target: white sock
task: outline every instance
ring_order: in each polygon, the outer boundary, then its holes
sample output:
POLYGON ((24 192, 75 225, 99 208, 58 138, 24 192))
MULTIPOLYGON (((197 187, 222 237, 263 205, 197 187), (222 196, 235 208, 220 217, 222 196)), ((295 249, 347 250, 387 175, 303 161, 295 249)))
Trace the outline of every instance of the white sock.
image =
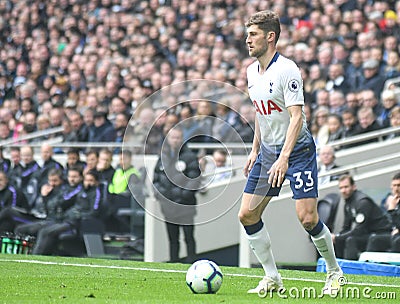
POLYGON ((271 248, 271 240, 264 224, 261 230, 251 235, 247 235, 251 249, 252 249, 255 255, 261 264, 265 272, 265 275, 275 280, 279 280, 279 274, 275 262, 271 248))
POLYGON ((315 236, 310 236, 320 254, 325 260, 326 262, 327 272, 338 270, 339 266, 337 262, 334 250, 331 234, 329 230, 325 224, 324 223, 322 231, 319 234, 315 236))

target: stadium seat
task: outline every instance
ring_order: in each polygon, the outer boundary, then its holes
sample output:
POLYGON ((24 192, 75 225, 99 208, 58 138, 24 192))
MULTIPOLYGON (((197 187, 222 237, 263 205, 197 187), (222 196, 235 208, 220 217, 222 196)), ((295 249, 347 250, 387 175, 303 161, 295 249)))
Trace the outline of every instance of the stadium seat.
POLYGON ((336 193, 329 193, 323 198, 318 201, 318 206, 317 208, 319 216, 322 222, 324 222, 331 232, 334 228, 335 217, 336 219, 337 208, 340 201, 340 195, 336 193))

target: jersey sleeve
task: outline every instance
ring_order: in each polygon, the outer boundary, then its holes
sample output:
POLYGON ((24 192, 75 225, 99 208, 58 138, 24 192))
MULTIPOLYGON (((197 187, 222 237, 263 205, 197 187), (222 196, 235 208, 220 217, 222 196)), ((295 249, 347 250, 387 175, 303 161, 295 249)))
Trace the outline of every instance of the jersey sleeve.
POLYGON ((287 107, 295 105, 304 105, 303 83, 300 71, 298 67, 292 62, 288 66, 288 67, 282 71, 282 77, 281 77, 283 93, 284 94, 285 106, 287 107))

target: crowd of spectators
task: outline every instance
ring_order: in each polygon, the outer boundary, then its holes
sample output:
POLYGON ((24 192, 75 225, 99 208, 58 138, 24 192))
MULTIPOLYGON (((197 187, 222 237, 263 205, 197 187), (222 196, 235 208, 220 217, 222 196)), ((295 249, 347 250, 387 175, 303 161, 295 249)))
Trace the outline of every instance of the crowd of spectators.
POLYGON ((255 59, 249 58, 245 42, 246 31, 244 23, 248 16, 258 10, 273 9, 281 15, 282 30, 278 49, 282 54, 295 60, 302 71, 306 101, 307 118, 317 144, 323 145, 333 140, 399 124, 398 113, 398 95, 394 94, 395 87, 383 87, 386 81, 400 76, 399 42, 400 36, 400 1, 344 0, 280 1, 206 0, 183 1, 171 0, 92 0, 88 1, 70 0, 6 0, 0 3, 0 140, 14 138, 37 131, 62 126, 64 131, 60 135, 63 142, 122 142, 127 125, 132 126, 132 138, 146 138, 150 131, 148 153, 156 153, 164 134, 173 124, 190 117, 184 136, 203 142, 229 138, 224 127, 214 125, 217 120, 207 120, 205 116, 217 117, 238 133, 244 135, 246 141, 251 141, 250 129, 255 115, 248 115, 248 108, 242 106, 247 102, 235 96, 204 102, 204 88, 201 84, 179 87, 181 81, 201 79, 229 84, 246 93, 246 67, 255 59), (174 85, 176 94, 168 95, 168 89, 157 102, 148 103, 144 101, 156 91, 174 85), (240 109, 246 112, 251 122, 240 120, 240 109), (345 115, 352 115, 351 126, 346 125, 345 115), (177 102, 191 101, 177 108, 177 102), (371 113, 362 108, 373 109, 371 113), (217 108, 217 102, 224 104, 217 108))

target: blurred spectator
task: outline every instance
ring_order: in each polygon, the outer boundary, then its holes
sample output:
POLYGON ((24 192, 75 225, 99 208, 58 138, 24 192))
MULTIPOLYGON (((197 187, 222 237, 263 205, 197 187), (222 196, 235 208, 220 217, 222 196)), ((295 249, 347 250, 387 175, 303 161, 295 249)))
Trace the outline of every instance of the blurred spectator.
POLYGON ((392 90, 384 90, 381 95, 381 98, 382 110, 379 114, 377 118, 377 120, 382 126, 382 127, 386 128, 390 126, 390 116, 389 118, 390 113, 394 107, 398 104, 395 92, 392 90))
POLYGON ((116 136, 116 132, 113 126, 109 120, 107 118, 107 113, 105 112, 95 112, 94 115, 94 126, 90 131, 88 141, 91 142, 111 142, 115 141, 116 136))
POLYGON ((320 106, 314 111, 313 116, 313 122, 311 131, 316 145, 323 145, 327 143, 329 135, 328 125, 327 124, 327 120, 329 113, 329 112, 328 108, 324 106, 320 106))
POLYGON ((0 146, 0 171, 6 173, 7 175, 11 168, 11 164, 10 160, 4 157, 3 152, 3 147, 0 146))
POLYGON ((71 111, 68 116, 71 123, 72 130, 75 132, 76 137, 76 141, 81 142, 86 142, 88 141, 89 131, 89 127, 84 123, 82 115, 79 112, 75 111, 71 111))
POLYGON ((337 114, 329 114, 327 119, 328 133, 328 143, 342 138, 343 136, 343 128, 342 117, 337 114))
POLYGON ((347 66, 346 71, 346 79, 348 79, 350 86, 350 91, 354 91, 358 90, 361 84, 363 77, 363 72, 361 52, 359 49, 356 49, 351 52, 350 59, 350 64, 347 66))
POLYGON ((102 201, 101 192, 98 186, 97 173, 90 171, 84 176, 83 186, 76 195, 76 198, 73 205, 65 211, 61 218, 56 221, 51 221, 46 225, 42 225, 42 227, 39 231, 35 245, 33 249, 33 254, 46 255, 57 253, 57 244, 59 235, 68 231, 79 231, 81 221, 85 219, 94 218, 98 219, 101 214, 102 206, 102 201))
MULTIPOLYGON (((400 106, 395 106, 391 111, 389 115, 390 121, 390 127, 400 127, 400 106)), ((389 135, 386 139, 392 139, 392 138, 400 136, 400 132, 396 132, 398 133, 393 133, 389 135)))
POLYGON ((162 212, 164 216, 168 234, 169 242, 169 258, 171 262, 175 262, 179 260, 180 245, 179 242, 180 229, 182 228, 185 235, 185 240, 187 252, 186 262, 192 262, 196 253, 196 244, 194 236, 194 217, 196 213, 196 206, 197 200, 195 194, 200 185, 200 173, 199 165, 196 154, 186 147, 183 141, 182 129, 175 127, 167 135, 166 142, 162 147, 161 154, 155 167, 153 182, 155 198, 159 201, 162 212))
POLYGON ((84 167, 83 174, 84 175, 88 172, 92 170, 96 170, 97 165, 99 156, 97 150, 93 149, 90 149, 86 154, 86 166, 84 167))
POLYGON ((31 207, 29 206, 25 196, 20 190, 9 183, 9 180, 5 172, 1 171, 0 172, 0 232, 11 232, 15 227, 15 223, 9 217, 10 212, 13 212, 13 210, 20 210, 23 212, 28 213, 31 207))
MULTIPOLYGON (((319 159, 318 174, 326 173, 333 169, 335 169, 339 167, 335 162, 335 152, 334 150, 331 146, 327 145, 323 145, 319 150, 319 154, 318 152, 319 159)), ((327 176, 319 177, 318 180, 319 185, 323 185, 331 181, 338 180, 340 176, 341 175, 325 175, 327 176)))
POLYGON ((366 90, 362 90, 359 94, 359 95, 361 99, 360 107, 366 107, 371 108, 376 116, 378 117, 382 114, 383 108, 382 104, 378 101, 378 97, 375 94, 373 90, 368 89, 366 90))
POLYGON ((357 124, 357 119, 356 115, 354 111, 350 109, 345 109, 342 114, 343 128, 342 138, 348 138, 354 135, 355 135, 357 124))
POLYGON ((332 115, 333 114, 341 115, 343 111, 346 107, 346 102, 344 94, 340 91, 338 90, 334 90, 329 93, 329 111, 332 115))
POLYGON ((385 78, 384 76, 379 73, 379 61, 375 59, 368 59, 368 60, 364 62, 362 66, 363 68, 363 79, 360 84, 358 88, 358 89, 363 90, 371 90, 374 92, 375 96, 380 96, 380 94, 384 86, 385 78))
POLYGON ((343 65, 339 63, 335 63, 330 65, 328 75, 328 79, 326 83, 326 87, 325 87, 329 92, 334 91, 339 91, 343 94, 345 95, 350 90, 350 86, 345 76, 345 73, 343 65))
POLYGON ((40 152, 41 158, 39 162, 38 163, 40 167, 40 169, 35 172, 34 171, 33 177, 37 179, 38 181, 38 187, 40 188, 42 185, 47 183, 47 179, 48 173, 51 169, 55 168, 56 169, 63 170, 63 166, 53 158, 53 147, 48 144, 43 144, 41 147, 40 152))
POLYGON ((391 222, 386 213, 382 211, 380 207, 368 196, 364 193, 358 190, 353 177, 349 175, 342 175, 339 179, 339 189, 342 197, 345 201, 344 216, 344 222, 343 227, 340 233, 333 236, 334 243, 336 252, 338 257, 353 260, 357 260, 361 252, 365 251, 369 236, 373 233, 383 233, 391 231, 391 222))
POLYGON ((400 173, 396 173, 392 178, 390 187, 391 189, 390 193, 382 200, 381 206, 384 212, 388 212, 391 218, 392 222, 392 231, 387 233, 373 234, 368 239, 367 251, 380 252, 384 251, 393 252, 400 252, 400 173))
POLYGON ((115 170, 112 165, 112 153, 109 149, 105 148, 104 148, 100 150, 98 160, 96 167, 96 170, 99 176, 99 183, 104 185, 108 187, 112 180, 115 170))
POLYGON ((216 149, 213 153, 211 159, 210 157, 204 158, 206 162, 202 173, 206 175, 203 178, 203 185, 206 187, 214 183, 217 183, 223 181, 229 182, 232 177, 234 173, 232 166, 232 164, 227 161, 228 152, 223 149, 216 149))
POLYGON ((78 149, 74 148, 70 148, 67 152, 67 158, 66 163, 63 174, 64 179, 66 180, 68 176, 68 172, 70 168, 74 167, 78 167, 82 173, 86 165, 86 163, 80 160, 80 153, 78 149))
MULTIPOLYGON (((368 107, 361 107, 358 111, 357 115, 359 124, 358 125, 355 130, 355 134, 353 135, 364 134, 369 132, 376 131, 382 129, 382 126, 379 124, 373 111, 372 108, 368 107)), ((358 145, 374 142, 378 140, 377 138, 373 138, 375 139, 371 139, 360 142, 358 142, 358 145)))

